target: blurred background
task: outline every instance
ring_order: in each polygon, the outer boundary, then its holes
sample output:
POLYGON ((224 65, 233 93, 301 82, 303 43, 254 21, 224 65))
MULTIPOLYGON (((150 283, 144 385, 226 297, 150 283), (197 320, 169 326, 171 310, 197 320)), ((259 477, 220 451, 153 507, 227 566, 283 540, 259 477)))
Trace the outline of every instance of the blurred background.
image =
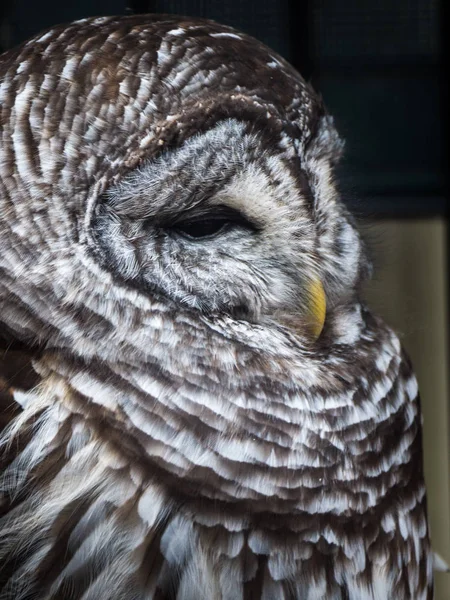
MULTIPOLYGON (((447 74, 444 56, 449 37, 446 0, 182 0, 4 0, 0 11, 0 46, 3 51, 54 24, 94 15, 154 12, 206 17, 238 28, 260 39, 289 60, 322 95, 346 143, 346 153, 337 175, 344 200, 360 220, 362 229, 371 247, 375 266, 375 275, 366 292, 368 301, 400 334, 415 363, 422 396, 424 423, 425 464, 433 547, 450 564, 449 355, 449 280, 448 276, 449 242, 448 216, 449 194, 447 174, 449 128, 448 115, 447 74)), ((450 599, 450 574, 438 572, 436 600, 450 599)))

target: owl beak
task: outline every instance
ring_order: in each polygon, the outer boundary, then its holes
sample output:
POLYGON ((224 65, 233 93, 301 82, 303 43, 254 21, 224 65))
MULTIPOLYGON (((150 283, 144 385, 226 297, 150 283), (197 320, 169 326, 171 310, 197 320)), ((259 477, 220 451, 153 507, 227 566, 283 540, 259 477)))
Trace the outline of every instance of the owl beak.
POLYGON ((306 290, 307 301, 306 302, 306 317, 309 330, 314 342, 319 338, 324 326, 326 314, 326 298, 324 289, 322 284, 318 277, 310 280, 306 290))

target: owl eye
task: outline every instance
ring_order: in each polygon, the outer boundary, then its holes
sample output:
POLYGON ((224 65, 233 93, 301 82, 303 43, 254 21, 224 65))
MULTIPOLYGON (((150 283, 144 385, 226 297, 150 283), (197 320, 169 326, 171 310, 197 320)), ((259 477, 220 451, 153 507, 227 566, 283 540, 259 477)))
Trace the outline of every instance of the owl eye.
POLYGON ((217 207, 213 214, 204 214, 190 217, 185 220, 180 220, 172 225, 173 230, 184 237, 195 240, 199 240, 211 238, 230 230, 239 227, 254 231, 258 228, 249 221, 238 211, 229 207, 217 207))
POLYGON ((212 237, 231 227, 234 224, 225 218, 205 218, 203 219, 188 221, 178 224, 174 228, 174 230, 186 237, 195 239, 212 237))

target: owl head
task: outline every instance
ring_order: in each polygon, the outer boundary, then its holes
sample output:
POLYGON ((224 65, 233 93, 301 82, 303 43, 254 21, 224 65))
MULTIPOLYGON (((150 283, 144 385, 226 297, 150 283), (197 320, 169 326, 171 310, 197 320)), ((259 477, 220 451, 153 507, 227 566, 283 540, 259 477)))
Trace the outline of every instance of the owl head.
POLYGON ((324 336, 337 324, 339 316, 351 312, 360 283, 369 269, 359 236, 333 182, 332 169, 343 147, 319 97, 291 66, 265 46, 250 37, 210 21, 146 15, 126 17, 89 19, 50 30, 0 57, 1 139, 0 151, 1 327, 16 339, 73 349, 83 355, 108 351, 125 352, 125 340, 134 326, 144 327, 149 314, 170 314, 173 320, 186 318, 211 328, 223 318, 250 336, 263 328, 294 333, 301 341, 318 339, 326 313, 324 336))

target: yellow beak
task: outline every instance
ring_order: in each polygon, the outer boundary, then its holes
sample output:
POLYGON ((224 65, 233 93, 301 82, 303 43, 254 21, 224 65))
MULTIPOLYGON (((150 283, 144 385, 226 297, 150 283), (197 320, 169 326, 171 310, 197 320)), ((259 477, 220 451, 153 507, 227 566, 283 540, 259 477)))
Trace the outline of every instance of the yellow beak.
POLYGON ((310 282, 306 290, 307 294, 306 311, 307 323, 314 341, 318 339, 324 327, 326 312, 326 298, 323 286, 321 282, 318 278, 314 278, 310 282))

